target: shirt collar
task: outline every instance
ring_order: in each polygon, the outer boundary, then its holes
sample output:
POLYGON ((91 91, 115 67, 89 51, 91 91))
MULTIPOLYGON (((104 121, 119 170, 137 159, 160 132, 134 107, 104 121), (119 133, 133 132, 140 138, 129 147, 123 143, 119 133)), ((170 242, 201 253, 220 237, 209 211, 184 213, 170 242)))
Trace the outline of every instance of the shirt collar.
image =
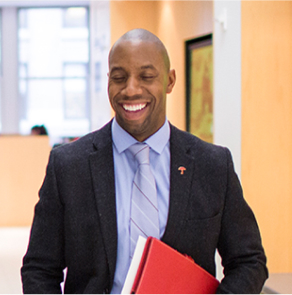
MULTIPOLYGON (((118 153, 122 153, 123 152, 132 145, 138 142, 138 141, 122 128, 118 123, 114 117, 112 125, 112 134, 113 142, 115 146, 117 149, 118 153)), ((161 154, 164 148, 168 142, 170 137, 170 127, 166 117, 164 125, 158 130, 158 131, 144 141, 149 145, 149 147, 159 154, 161 154)))

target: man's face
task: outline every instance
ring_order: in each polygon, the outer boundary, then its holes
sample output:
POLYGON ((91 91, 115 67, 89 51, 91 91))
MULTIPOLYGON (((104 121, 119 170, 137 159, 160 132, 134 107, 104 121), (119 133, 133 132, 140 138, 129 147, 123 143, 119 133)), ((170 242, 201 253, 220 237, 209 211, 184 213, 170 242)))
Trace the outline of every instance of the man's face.
POLYGON ((111 55, 109 63, 109 69, 108 92, 111 105, 115 112, 117 121, 121 127, 139 141, 143 141, 153 134, 164 124, 166 113, 166 93, 170 93, 174 85, 175 79, 175 75, 174 70, 167 72, 167 70, 161 53, 153 43, 136 41, 137 42, 125 41, 121 41, 114 49, 111 55))

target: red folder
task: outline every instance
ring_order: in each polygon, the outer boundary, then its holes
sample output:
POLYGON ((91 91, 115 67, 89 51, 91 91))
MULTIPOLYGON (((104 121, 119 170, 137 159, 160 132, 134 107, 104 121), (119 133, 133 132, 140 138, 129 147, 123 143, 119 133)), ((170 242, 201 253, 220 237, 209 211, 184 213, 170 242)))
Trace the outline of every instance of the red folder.
POLYGON ((214 294, 216 291, 219 284, 218 280, 198 265, 189 257, 180 253, 164 243, 157 239, 149 237, 146 242, 144 250, 132 288, 131 293, 142 294, 214 294))

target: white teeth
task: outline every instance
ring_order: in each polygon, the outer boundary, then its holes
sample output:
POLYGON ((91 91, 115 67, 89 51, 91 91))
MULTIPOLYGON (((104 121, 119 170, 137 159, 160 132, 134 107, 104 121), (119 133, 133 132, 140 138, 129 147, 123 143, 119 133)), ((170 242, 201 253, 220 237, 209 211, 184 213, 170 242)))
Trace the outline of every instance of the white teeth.
POLYGON ((146 103, 142 103, 144 104, 131 105, 133 104, 123 104, 123 108, 127 111, 136 111, 141 110, 146 107, 146 103))

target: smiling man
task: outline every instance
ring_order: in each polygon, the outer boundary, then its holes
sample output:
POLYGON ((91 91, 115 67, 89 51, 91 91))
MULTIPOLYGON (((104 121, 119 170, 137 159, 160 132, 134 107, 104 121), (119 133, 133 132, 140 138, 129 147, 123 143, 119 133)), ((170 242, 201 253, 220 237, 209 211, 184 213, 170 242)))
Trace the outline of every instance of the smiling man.
POLYGON ((136 29, 126 33, 113 46, 109 55, 108 96, 116 115, 108 124, 72 143, 53 149, 51 153, 44 182, 39 192, 40 198, 36 206, 29 247, 23 261, 22 273, 23 289, 25 293, 61 293, 60 284, 63 280, 63 271, 66 267, 65 293, 120 293, 124 283, 134 249, 139 235, 156 237, 180 252, 190 256, 209 273, 215 275, 215 250, 219 251, 224 269, 224 277, 218 288, 217 293, 259 293, 267 277, 266 259, 262 245, 259 230, 253 213, 243 198, 241 186, 233 167, 232 157, 228 149, 207 143, 188 133, 179 130, 169 123, 166 116, 166 97, 173 89, 175 82, 175 71, 171 69, 168 54, 162 42, 150 32, 142 29, 136 29))
POLYGON ((175 83, 175 71, 169 69, 169 59, 165 48, 159 39, 145 31, 140 30, 136 30, 130 32, 122 37, 113 47, 109 56, 109 78, 108 91, 111 104, 116 114, 115 117, 119 125, 139 141, 143 141, 161 128, 165 121, 166 115, 166 94, 170 93, 175 83))

